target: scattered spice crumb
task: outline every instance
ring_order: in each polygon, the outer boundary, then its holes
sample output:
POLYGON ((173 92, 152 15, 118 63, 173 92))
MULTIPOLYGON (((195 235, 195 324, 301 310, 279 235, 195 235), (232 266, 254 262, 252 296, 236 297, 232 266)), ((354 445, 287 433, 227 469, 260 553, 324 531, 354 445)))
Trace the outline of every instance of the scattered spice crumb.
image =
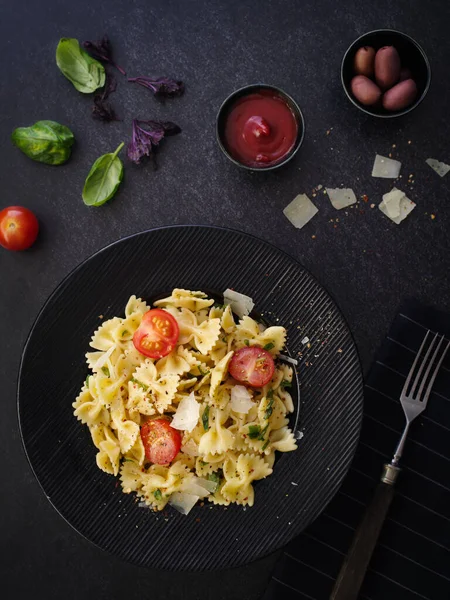
POLYGON ((375 204, 373 202, 370 206, 371 209, 375 208, 375 204))
POLYGON ((337 351, 337 353, 342 353, 343 352, 342 348, 339 348, 337 351))
POLYGON ((312 237, 311 235, 312 239, 316 239, 316 235, 312 235, 312 237))
POLYGON ((408 140, 408 141, 409 146, 412 142, 411 140, 408 140))
POLYGON ((296 486, 298 486, 298 484, 294 482, 291 482, 291 485, 296 486))
POLYGON ((364 202, 368 202, 368 198, 369 199, 367 195, 365 194, 360 197, 362 198, 364 202))
POLYGON ((392 144, 392 148, 396 148, 396 144, 392 144))
POLYGON ((105 317, 103 315, 99 315, 98 317, 99 319, 103 319, 105 317))
POLYGON ((433 221, 435 218, 435 214, 431 214, 430 216, 433 221))

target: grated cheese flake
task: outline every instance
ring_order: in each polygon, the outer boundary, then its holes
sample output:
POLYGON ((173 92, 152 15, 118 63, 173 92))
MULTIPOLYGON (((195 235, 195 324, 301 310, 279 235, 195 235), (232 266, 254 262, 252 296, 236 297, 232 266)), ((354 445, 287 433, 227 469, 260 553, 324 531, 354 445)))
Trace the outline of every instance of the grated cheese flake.
POLYGON ((311 201, 306 194, 301 194, 296 196, 292 202, 282 211, 286 217, 296 228, 301 229, 318 213, 318 209, 311 201))
POLYGON ((335 209, 340 210, 356 203, 357 201, 356 197, 352 189, 348 188, 326 188, 326 191, 329 197, 331 203, 335 209))
POLYGON ((394 187, 389 193, 383 195, 383 199, 378 208, 389 218, 395 223, 398 224, 408 216, 417 205, 407 197, 404 192, 394 187))
POLYGON ((377 154, 374 163, 372 171, 372 177, 385 178, 398 178, 402 164, 401 162, 393 159, 382 156, 377 154))
POLYGON ((426 162, 440 177, 444 177, 450 170, 450 166, 443 162, 441 162, 435 159, 429 158, 425 160, 427 161, 426 162))

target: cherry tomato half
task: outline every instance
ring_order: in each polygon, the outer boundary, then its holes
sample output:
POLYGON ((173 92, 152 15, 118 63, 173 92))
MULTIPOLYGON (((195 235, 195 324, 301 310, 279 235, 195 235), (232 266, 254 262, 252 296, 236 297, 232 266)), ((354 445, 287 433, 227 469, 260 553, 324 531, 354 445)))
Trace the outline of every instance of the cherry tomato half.
POLYGON ((174 348, 179 336, 179 329, 177 321, 171 314, 164 310, 160 309, 153 309, 145 313, 140 325, 134 334, 133 339, 134 345, 138 351, 148 357, 157 359, 168 355, 174 348))
POLYGON ((19 206, 11 206, 4 209, 0 212, 0 245, 9 250, 18 251, 24 250, 30 247, 35 241, 37 237, 39 229, 39 224, 37 219, 33 212, 26 208, 19 206))
POLYGON ((162 465, 167 465, 172 462, 180 450, 182 438, 180 432, 171 427, 169 421, 162 419, 154 419, 148 421, 141 426, 140 431, 141 438, 145 449, 145 455, 147 460, 152 463, 162 465))
POLYGON ((230 362, 229 371, 232 377, 239 382, 255 387, 262 387, 268 383, 273 376, 275 367, 273 359, 269 352, 259 347, 245 347, 236 351, 230 362))

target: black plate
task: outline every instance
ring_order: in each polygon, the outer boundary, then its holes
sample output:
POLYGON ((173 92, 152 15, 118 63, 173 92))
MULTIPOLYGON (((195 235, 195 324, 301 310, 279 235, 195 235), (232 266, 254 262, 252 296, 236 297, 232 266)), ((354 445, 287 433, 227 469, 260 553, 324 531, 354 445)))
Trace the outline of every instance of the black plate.
POLYGON ((336 492, 349 466, 358 440, 362 411, 362 376, 358 356, 350 331, 332 299, 313 277, 292 258, 266 242, 239 232, 218 228, 192 226, 157 229, 132 236, 107 247, 83 263, 64 280, 45 304, 32 329, 24 350, 19 376, 18 409, 23 443, 32 468, 47 497, 60 514, 81 534, 100 547, 136 564, 167 569, 209 569, 235 567, 270 553, 288 542, 320 514, 336 492), (208 504, 194 508, 187 517, 170 509, 158 514, 138 506, 133 495, 123 494, 116 478, 100 472, 95 463, 95 451, 88 429, 75 419, 71 405, 87 373, 84 355, 93 332, 104 318, 121 315, 131 293, 150 299, 169 291, 174 287, 222 291, 229 287, 252 296, 258 312, 288 328, 290 352, 305 351, 299 369, 302 392, 301 428, 304 433, 299 450, 280 456, 272 476, 255 484, 255 506, 244 510, 239 506, 221 507, 208 504), (305 334, 311 339, 311 347, 301 344, 305 334))

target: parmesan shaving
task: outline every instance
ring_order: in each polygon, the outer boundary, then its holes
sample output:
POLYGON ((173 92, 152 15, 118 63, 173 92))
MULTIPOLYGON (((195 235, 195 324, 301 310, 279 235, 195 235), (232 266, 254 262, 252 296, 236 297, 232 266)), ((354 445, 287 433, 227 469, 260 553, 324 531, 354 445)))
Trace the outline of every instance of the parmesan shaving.
POLYGON ((96 362, 93 367, 93 370, 98 370, 102 368, 106 363, 109 359, 114 350, 115 350, 116 346, 114 343, 96 362))
POLYGON ((249 315, 253 309, 254 305, 254 301, 250 297, 230 289, 227 289, 223 294, 225 304, 230 304, 232 312, 236 314, 240 318, 249 315))
POLYGON ((169 500, 169 504, 179 512, 184 515, 187 515, 195 505, 199 499, 199 496, 183 492, 174 492, 171 496, 169 500))
POLYGON ((450 166, 443 162, 441 162, 435 159, 429 158, 425 160, 427 161, 426 162, 440 177, 444 177, 450 170, 450 166))
POLYGON ((181 447, 181 451, 188 455, 193 457, 197 457, 199 455, 198 450, 198 446, 194 440, 190 439, 181 447))
POLYGON ((326 188, 326 191, 329 197, 331 203, 335 209, 340 210, 356 203, 357 201, 356 197, 352 189, 348 188, 338 188, 334 189, 330 188, 326 188))
POLYGON ((294 359, 286 355, 280 354, 279 353, 279 358, 284 361, 290 363, 294 365, 298 365, 298 360, 296 359, 294 359))
POLYGON ((231 401, 230 405, 232 410, 238 413, 244 414, 248 414, 251 408, 255 405, 252 401, 252 397, 248 389, 244 386, 237 385, 232 387, 231 394, 231 401))
POLYGON ((170 427, 180 430, 191 431, 194 429, 198 422, 200 410, 200 406, 195 398, 194 391, 189 396, 182 398, 175 413, 170 427))
POLYGON ((372 173, 372 177, 385 178, 398 178, 400 172, 401 166, 401 162, 377 154, 374 163, 372 173))
POLYGON ((282 211, 286 217, 296 228, 300 229, 306 225, 318 212, 317 208, 311 201, 306 194, 302 194, 296 196, 292 202, 282 211))
POLYGON ((383 199, 378 208, 389 218, 395 223, 398 224, 406 218, 412 211, 415 208, 416 204, 409 199, 402 191, 394 187, 389 193, 383 195, 383 199))

